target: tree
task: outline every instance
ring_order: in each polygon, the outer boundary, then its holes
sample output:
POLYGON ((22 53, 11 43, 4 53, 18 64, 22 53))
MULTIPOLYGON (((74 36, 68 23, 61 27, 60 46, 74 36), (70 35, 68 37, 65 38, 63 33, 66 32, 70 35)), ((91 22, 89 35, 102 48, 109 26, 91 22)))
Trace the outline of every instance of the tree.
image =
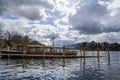
POLYGON ((15 43, 16 44, 22 44, 23 40, 23 37, 19 34, 18 33, 14 34, 11 38, 11 41, 15 43))
POLYGON ((28 44, 32 41, 31 40, 27 35, 23 37, 23 43, 28 44))
POLYGON ((4 35, 4 30, 2 29, 3 25, 4 24, 0 24, 0 40, 3 39, 4 35))

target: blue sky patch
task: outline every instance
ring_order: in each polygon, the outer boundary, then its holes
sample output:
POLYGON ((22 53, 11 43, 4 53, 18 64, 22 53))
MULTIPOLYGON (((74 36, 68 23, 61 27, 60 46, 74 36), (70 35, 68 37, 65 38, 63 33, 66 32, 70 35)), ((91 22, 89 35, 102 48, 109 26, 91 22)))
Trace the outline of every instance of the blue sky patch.
POLYGON ((54 26, 54 20, 56 19, 51 18, 47 18, 47 20, 43 21, 45 20, 40 21, 39 25, 40 24, 43 24, 48 25, 49 24, 54 26))
POLYGON ((20 19, 16 16, 14 16, 9 14, 5 14, 3 17, 3 19, 8 19, 15 20, 20 19))
MULTIPOLYGON (((54 23, 54 21, 59 19, 63 17, 64 17, 64 15, 60 15, 60 12, 58 11, 54 11, 54 12, 47 10, 45 11, 49 17, 45 20, 40 21, 40 24, 47 24, 45 25, 49 24, 55 26, 56 26, 54 23), (51 16, 52 16, 52 17, 51 18, 51 16)), ((65 25, 67 23, 61 22, 60 23, 60 24, 65 25)))

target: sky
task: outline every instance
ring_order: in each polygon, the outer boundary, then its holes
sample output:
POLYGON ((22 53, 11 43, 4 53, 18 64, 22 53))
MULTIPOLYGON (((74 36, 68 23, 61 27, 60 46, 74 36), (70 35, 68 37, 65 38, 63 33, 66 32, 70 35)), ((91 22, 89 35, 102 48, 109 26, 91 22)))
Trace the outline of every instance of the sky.
POLYGON ((51 45, 51 39, 54 35, 55 39, 55 45, 61 45, 59 46, 83 42, 89 42, 94 41, 99 42, 103 42, 107 41, 108 42, 120 42, 120 36, 119 38, 120 30, 120 1, 118 0, 0 0, 0 24, 2 24, 4 30, 15 31, 16 31, 24 35, 27 35, 36 40, 42 43, 47 45, 51 45))

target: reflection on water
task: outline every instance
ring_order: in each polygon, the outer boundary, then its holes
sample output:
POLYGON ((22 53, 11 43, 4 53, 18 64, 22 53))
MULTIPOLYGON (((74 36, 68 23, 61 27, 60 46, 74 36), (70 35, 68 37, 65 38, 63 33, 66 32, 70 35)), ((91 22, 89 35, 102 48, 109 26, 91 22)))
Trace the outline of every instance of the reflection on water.
MULTIPOLYGON (((6 59, 0 59, 0 80, 120 80, 120 52, 100 52, 99 55, 104 57, 86 58, 72 58, 67 59, 63 58, 64 59, 51 58, 47 59, 43 58, 28 58, 30 59, 25 58, 21 58, 11 59, 12 58, 6 59)), ((80 55, 86 56, 95 55, 93 56, 97 55, 96 52, 88 52, 88 51, 84 53, 80 53, 80 55)))

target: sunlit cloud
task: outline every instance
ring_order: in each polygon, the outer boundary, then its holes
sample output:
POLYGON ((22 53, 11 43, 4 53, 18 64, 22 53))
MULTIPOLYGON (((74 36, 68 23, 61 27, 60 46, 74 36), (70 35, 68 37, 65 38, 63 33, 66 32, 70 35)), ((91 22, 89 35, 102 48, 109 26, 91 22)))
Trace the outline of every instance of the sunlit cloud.
POLYGON ((33 39, 38 40, 38 41, 47 45, 50 45, 50 37, 56 37, 55 44, 56 45, 65 45, 82 42, 86 41, 88 42, 93 41, 97 41, 101 42, 105 41, 114 42, 119 42, 120 24, 119 20, 120 18, 120 7, 119 3, 120 4, 119 0, 45 0, 47 1, 41 0, 0 0, 0 23, 4 24, 3 28, 6 30, 12 31, 16 31, 29 36, 33 39))

